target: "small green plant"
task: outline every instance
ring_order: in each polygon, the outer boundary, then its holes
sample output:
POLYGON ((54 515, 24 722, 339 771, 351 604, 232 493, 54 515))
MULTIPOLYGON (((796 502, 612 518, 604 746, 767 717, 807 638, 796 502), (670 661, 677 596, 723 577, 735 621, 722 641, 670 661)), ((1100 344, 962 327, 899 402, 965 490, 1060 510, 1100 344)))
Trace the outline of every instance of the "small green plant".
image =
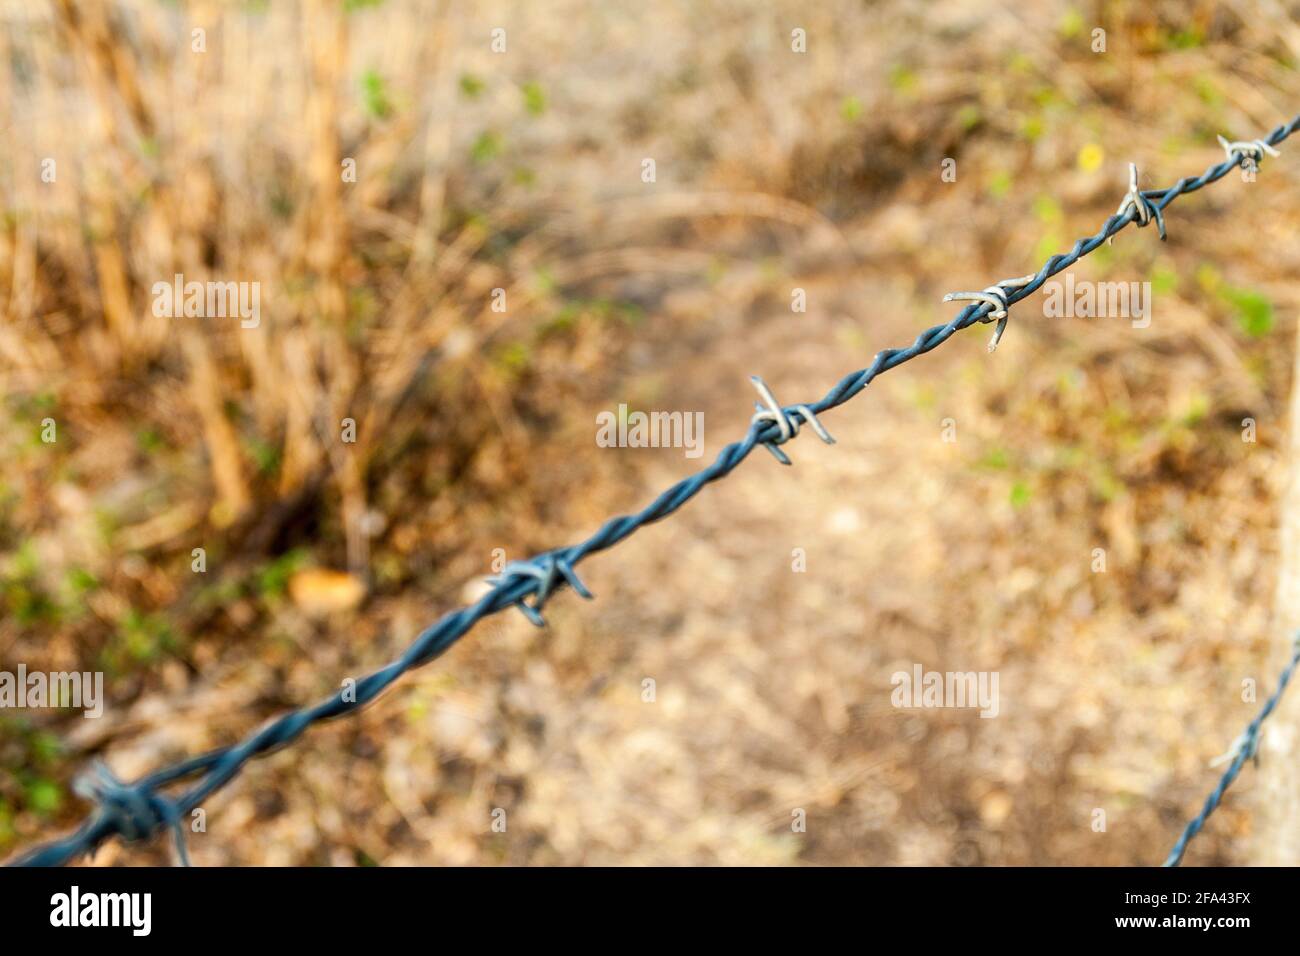
POLYGON ((1031 491, 1029 485, 1023 481, 1017 481, 1012 485, 1009 496, 1009 500, 1012 507, 1018 510, 1026 506, 1029 502, 1031 498, 1031 491))
POLYGON ((497 349, 493 356, 494 364, 510 378, 516 378, 527 370, 531 362, 530 349, 524 342, 510 342, 497 349))
POLYGON ((63 791, 57 782, 47 778, 26 774, 23 780, 24 799, 28 807, 39 815, 47 817, 58 811, 63 802, 63 791))
POLYGON ((79 616, 85 613, 87 608, 86 598, 101 586, 100 581, 90 572, 82 568, 73 567, 67 570, 64 575, 62 583, 63 606, 71 614, 79 616))
POLYGON ((13 557, 9 575, 0 581, 0 592, 8 612, 20 626, 31 626, 37 624, 51 625, 57 622, 61 615, 61 609, 57 601, 45 590, 38 577, 38 557, 31 541, 24 541, 13 557))
POLYGON ((139 429, 136 433, 136 440, 137 446, 141 452, 147 455, 152 455, 166 448, 167 444, 161 433, 155 428, 151 426, 139 429))
POLYGON ((254 462, 259 474, 266 476, 274 475, 279 469, 281 461, 281 453, 279 447, 253 435, 245 439, 245 448, 254 462))
POLYGON ((897 93, 901 95, 909 95, 915 92, 918 86, 918 79, 916 74, 909 68, 901 64, 896 64, 889 69, 889 85, 897 93))
POLYGON ((499 156, 503 149, 503 141, 498 133, 489 130, 481 133, 476 139, 471 147, 471 158, 473 162, 480 165, 488 163, 499 156))
POLYGON ((1237 323, 1244 333, 1253 338, 1262 338, 1272 331, 1274 324, 1274 313, 1271 301, 1260 293, 1245 289, 1235 288, 1225 288, 1221 295, 1234 309, 1237 323))
POLYGON ((386 119, 393 114, 393 105, 387 90, 387 85, 384 79, 377 71, 370 69, 363 73, 361 79, 362 94, 366 112, 371 116, 377 119, 386 119))
POLYGON ((292 575, 307 563, 308 555, 304 549, 293 549, 276 558, 261 568, 255 575, 255 584, 257 592, 263 600, 275 600, 283 597, 287 591, 288 582, 292 575))
POLYGON ((539 116, 545 112, 547 104, 546 96, 540 84, 534 81, 530 81, 522 84, 521 91, 525 108, 530 115, 539 116))
POLYGON ((15 832, 13 824, 13 809, 9 802, 3 798, 0 798, 0 847, 6 847, 12 844, 15 838, 15 832))
POLYGON ((158 614, 149 614, 132 609, 127 611, 121 621, 114 641, 108 650, 110 669, 118 673, 132 664, 153 662, 165 653, 173 652, 177 646, 174 634, 165 618, 158 614))

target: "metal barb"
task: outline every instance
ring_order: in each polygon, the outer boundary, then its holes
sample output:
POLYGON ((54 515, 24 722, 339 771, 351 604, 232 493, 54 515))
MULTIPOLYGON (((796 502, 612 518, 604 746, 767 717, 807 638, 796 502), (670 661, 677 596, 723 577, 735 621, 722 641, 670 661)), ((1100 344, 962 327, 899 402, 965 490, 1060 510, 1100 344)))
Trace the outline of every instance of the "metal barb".
POLYGON ((509 585, 515 578, 526 577, 535 579, 532 605, 521 598, 514 603, 534 626, 545 627, 546 623, 541 613, 544 604, 561 580, 585 599, 593 599, 593 595, 581 580, 569 562, 553 553, 548 553, 526 560, 509 562, 499 574, 489 577, 486 582, 495 587, 509 585))
POLYGON ((763 442, 764 445, 783 466, 792 464, 791 460, 778 446, 797 435, 801 424, 808 424, 825 444, 834 444, 835 440, 819 421, 808 405, 804 404, 793 406, 788 410, 782 408, 769 388, 759 376, 751 375, 750 380, 764 401, 755 403, 756 413, 751 419, 751 426, 760 422, 771 421, 777 424, 780 434, 776 438, 763 442))
POLYGON ((990 354, 995 351, 1006 328, 1009 315, 1009 292, 1027 285, 1036 278, 1036 273, 1018 278, 1003 280, 979 292, 957 292, 945 294, 943 301, 975 301, 985 303, 990 306, 989 311, 976 316, 977 321, 986 324, 996 320, 998 324, 988 345, 990 354))
MULTIPOLYGON (((1160 238, 1164 242, 1167 238, 1165 223, 1161 209, 1145 196, 1138 186, 1138 170, 1135 163, 1129 163, 1129 189, 1119 206, 1115 215, 1124 216, 1131 207, 1136 213, 1135 221, 1139 228, 1146 226, 1153 218, 1156 222, 1160 238)), ((1113 234, 1106 239, 1108 245, 1113 245, 1113 234)))
POLYGON ((1229 141, 1222 135, 1218 135, 1217 139, 1227 155, 1229 161, 1236 162, 1243 158, 1248 157, 1256 163, 1262 162, 1265 153, 1278 158, 1281 153, 1263 139, 1258 139, 1251 141, 1229 141))
POLYGON ((1138 186, 1138 170, 1135 163, 1129 163, 1129 188, 1116 213, 1121 215, 1125 213, 1127 207, 1132 206, 1138 212, 1137 224, 1142 227, 1148 223, 1150 216, 1146 201, 1138 186))
POLYGON ((1230 763, 1237 758, 1238 754, 1245 748, 1247 755, 1247 759, 1257 759, 1258 737, 1245 730, 1234 740, 1226 751, 1208 762, 1208 766, 1213 768, 1230 763))
POLYGON ((77 777, 73 784, 74 792, 96 804, 101 814, 112 821, 116 832, 128 843, 147 839, 160 829, 169 828, 173 831, 176 851, 181 865, 188 867, 190 863, 177 808, 170 799, 143 786, 123 783, 103 761, 95 761, 88 772, 77 777))

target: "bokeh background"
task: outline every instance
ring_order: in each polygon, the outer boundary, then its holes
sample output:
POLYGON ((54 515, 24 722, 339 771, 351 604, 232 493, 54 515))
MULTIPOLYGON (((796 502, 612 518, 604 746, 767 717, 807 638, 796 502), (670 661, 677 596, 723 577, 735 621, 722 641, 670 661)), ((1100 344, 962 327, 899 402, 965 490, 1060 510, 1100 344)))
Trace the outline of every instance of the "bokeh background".
MULTIPOLYGON (((107 714, 0 711, 0 857, 69 828, 89 810, 70 782, 96 756, 127 777, 223 743, 392 659, 424 624, 471 598, 499 548, 511 559, 575 540, 700 466, 677 449, 599 449, 595 415, 618 406, 705 412, 706 461, 746 429, 759 373, 784 403, 813 400, 845 373, 953 315, 941 296, 1031 271, 1115 211, 1134 160, 1148 189, 1221 160, 1215 134, 1254 139, 1300 111, 1300 31, 1293 2, 482 2, 7 2, 0 4, 0 379, 0 665, 106 672, 107 714), (152 284, 185 277, 261 282, 262 325, 152 316, 152 284), (338 441, 343 417, 359 423, 355 445, 338 441), (792 289, 807 290, 807 313, 791 312, 792 289)), ((1042 317, 1041 294, 1019 304, 995 356, 983 325, 887 376, 824 421, 839 443, 793 442, 791 470, 760 454, 676 516, 582 566, 597 601, 553 600, 545 632, 502 614, 369 708, 253 765, 207 804, 207 831, 188 840, 196 864, 1146 864, 1158 862, 1218 775, 1209 767, 1258 708, 1240 698, 1244 678, 1269 691, 1286 644, 1272 625, 1300 255, 1296 163, 1288 143, 1251 184, 1236 175, 1171 207, 1169 242, 1132 228, 1072 269, 1077 280, 1152 281, 1153 323, 1042 317), (893 709, 889 676, 916 661, 931 670, 998 670, 1002 712, 893 709)), ((1248 772, 1188 859, 1232 864, 1252 862, 1252 794, 1264 769, 1248 772)), ((167 843, 102 848, 99 864, 168 863, 167 843)))

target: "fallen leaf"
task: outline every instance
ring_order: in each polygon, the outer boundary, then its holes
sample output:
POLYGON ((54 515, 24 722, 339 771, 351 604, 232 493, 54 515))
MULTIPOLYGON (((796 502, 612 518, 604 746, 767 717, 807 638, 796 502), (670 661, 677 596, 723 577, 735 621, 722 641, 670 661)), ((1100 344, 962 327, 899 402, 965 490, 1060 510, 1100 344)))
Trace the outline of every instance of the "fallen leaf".
POLYGON ((294 573, 289 580, 288 589, 291 599, 305 613, 313 615, 323 615, 352 609, 359 605, 366 592, 365 584, 354 575, 344 572, 325 569, 306 569, 294 573))

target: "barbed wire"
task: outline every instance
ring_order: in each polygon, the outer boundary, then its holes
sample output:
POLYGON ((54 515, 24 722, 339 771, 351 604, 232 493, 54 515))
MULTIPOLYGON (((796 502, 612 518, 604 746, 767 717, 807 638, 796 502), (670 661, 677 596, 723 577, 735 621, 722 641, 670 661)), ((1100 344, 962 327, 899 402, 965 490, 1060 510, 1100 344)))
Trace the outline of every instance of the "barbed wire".
POLYGON ((1300 633, 1296 633, 1292 657, 1280 675, 1278 687, 1246 729, 1233 743, 1226 754, 1213 763, 1217 764, 1227 758, 1231 761, 1216 787, 1207 798, 1200 813, 1188 823, 1162 866, 1175 867, 1181 863, 1188 844, 1203 828, 1209 818, 1218 807, 1226 791, 1237 778, 1246 761, 1257 758, 1260 727, 1279 703, 1300 660, 1300 633))
POLYGON ((609 519, 585 541, 508 564, 477 602, 445 615, 420 633, 400 657, 325 700, 278 717, 238 743, 168 766, 130 783, 119 781, 103 763, 78 782, 78 792, 96 802, 96 808, 76 831, 24 853, 14 863, 32 866, 60 865, 89 853, 114 835, 128 842, 149 838, 166 828, 173 830, 182 862, 187 859, 181 821, 253 760, 294 741, 314 723, 355 712, 376 698, 402 675, 438 657, 483 618, 515 606, 534 624, 544 626, 543 606, 559 586, 568 585, 586 599, 592 596, 573 570, 585 558, 613 547, 641 528, 673 514, 708 485, 731 474, 759 444, 769 449, 783 465, 791 462, 779 447, 797 435, 801 424, 809 424, 825 442, 833 441, 815 416, 850 401, 879 375, 934 349, 973 324, 999 322, 989 349, 995 348, 1007 324, 1009 306, 1034 293, 1046 280, 1090 253, 1134 221, 1141 227, 1154 219, 1165 239, 1163 210, 1177 198, 1221 179, 1242 163, 1253 164, 1300 127, 1299 115, 1261 140, 1223 144, 1228 157, 1196 177, 1186 177, 1164 190, 1138 191, 1136 167, 1132 167, 1130 188, 1119 208, 1093 236, 1077 240, 1069 252, 1051 256, 1035 275, 999 283, 982 294, 958 293, 951 297, 975 299, 948 323, 926 329, 906 348, 881 350, 869 367, 847 374, 818 401, 782 407, 757 376, 751 378, 762 399, 743 438, 724 447, 711 465, 671 486, 641 511, 609 519), (190 780, 192 785, 173 798, 162 791, 190 780))

